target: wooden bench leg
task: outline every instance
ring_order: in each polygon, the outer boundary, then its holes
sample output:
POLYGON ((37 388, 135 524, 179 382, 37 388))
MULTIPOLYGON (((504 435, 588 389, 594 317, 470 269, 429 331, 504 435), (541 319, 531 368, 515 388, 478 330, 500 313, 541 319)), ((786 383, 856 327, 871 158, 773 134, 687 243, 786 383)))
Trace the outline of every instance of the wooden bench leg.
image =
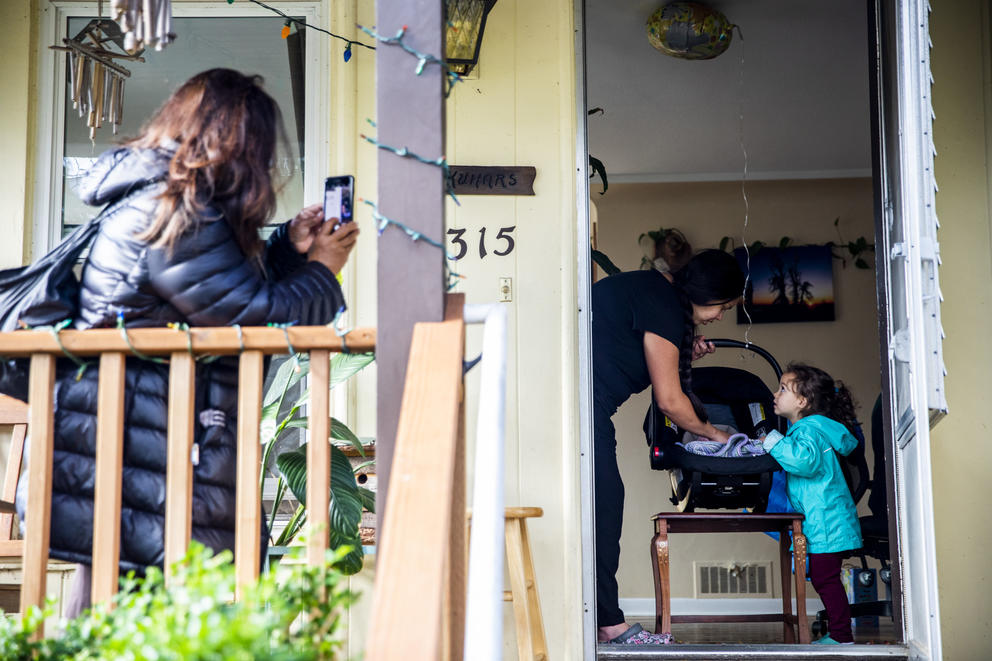
POLYGON ((792 574, 792 553, 790 549, 790 539, 787 531, 783 530, 780 533, 780 559, 783 612, 783 634, 785 643, 795 643, 795 633, 793 626, 791 590, 792 574))
POLYGON ((797 604, 797 625, 799 641, 802 645, 810 643, 810 630, 806 610, 806 573, 807 551, 807 541, 801 530, 801 525, 800 521, 793 521, 793 543, 795 563, 795 573, 797 604))
POLYGON ((651 542, 652 559, 655 587, 655 600, 656 610, 655 633, 671 633, 671 607, 669 547, 667 520, 660 518, 655 520, 655 534, 651 542))

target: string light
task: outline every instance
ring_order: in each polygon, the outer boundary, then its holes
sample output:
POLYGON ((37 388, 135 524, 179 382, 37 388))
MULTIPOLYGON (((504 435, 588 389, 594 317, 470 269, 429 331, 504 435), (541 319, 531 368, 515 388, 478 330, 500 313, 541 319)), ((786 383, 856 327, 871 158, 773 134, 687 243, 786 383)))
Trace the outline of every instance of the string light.
MULTIPOLYGON (((376 147, 393 153, 400 157, 412 159, 422 163, 439 167, 442 169, 445 181, 446 192, 459 207, 460 203, 455 194, 450 177, 450 169, 445 157, 442 156, 436 159, 429 159, 419 155, 411 151, 406 147, 397 148, 380 142, 375 138, 370 137, 364 134, 360 134, 360 137, 376 147)), ((368 121, 374 126, 374 123, 369 120, 368 121)))
MULTIPOLYGON (((376 50, 375 46, 369 45, 362 42, 347 38, 306 22, 302 20, 289 15, 276 8, 266 4, 258 0, 247 0, 247 1, 273 12, 286 19, 286 23, 281 31, 283 40, 289 36, 289 29, 290 24, 295 24, 300 27, 309 28, 323 33, 340 40, 346 42, 346 46, 344 56, 344 61, 347 62, 351 59, 351 45, 358 45, 366 48, 370 50, 376 50)), ((228 4, 233 4, 235 0, 227 0, 228 4)))
POLYGON ((357 25, 360 30, 382 43, 397 46, 418 59, 418 64, 415 70, 416 75, 420 76, 427 64, 437 64, 445 74, 448 85, 444 93, 445 99, 449 96, 454 84, 462 80, 461 76, 450 68, 446 62, 434 55, 420 52, 405 43, 404 38, 408 26, 404 25, 399 29, 394 37, 386 37, 362 25, 357 25))
POLYGON ((271 328, 278 328, 283 331, 289 354, 291 357, 295 373, 299 373, 301 370, 301 366, 298 353, 293 346, 289 336, 288 329, 296 324, 295 320, 286 323, 270 322, 265 325, 271 328))
POLYGON ((378 210, 376 203, 359 197, 359 202, 366 204, 372 208, 372 214, 377 223, 377 232, 380 237, 389 226, 394 226, 400 229, 414 242, 423 242, 441 250, 447 260, 444 264, 448 281, 447 290, 453 289, 456 284, 456 280, 466 277, 453 271, 448 264, 447 261, 456 261, 453 257, 440 242, 424 235, 403 223, 384 216, 378 210))

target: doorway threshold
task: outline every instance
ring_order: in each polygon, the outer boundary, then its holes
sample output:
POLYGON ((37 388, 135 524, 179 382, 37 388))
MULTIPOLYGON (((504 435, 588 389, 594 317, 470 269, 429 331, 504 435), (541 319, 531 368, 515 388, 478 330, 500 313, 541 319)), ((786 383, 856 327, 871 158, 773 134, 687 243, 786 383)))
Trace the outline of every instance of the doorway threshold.
POLYGON ((753 645, 682 645, 641 647, 599 644, 597 648, 597 657, 599 661, 636 659, 644 661, 658 659, 674 659, 698 661, 710 660, 731 661, 751 661, 794 658, 811 659, 822 661, 837 661, 849 659, 860 659, 868 661, 895 660, 909 660, 909 651, 907 646, 900 644, 869 645, 865 644, 823 646, 819 645, 777 644, 753 645))

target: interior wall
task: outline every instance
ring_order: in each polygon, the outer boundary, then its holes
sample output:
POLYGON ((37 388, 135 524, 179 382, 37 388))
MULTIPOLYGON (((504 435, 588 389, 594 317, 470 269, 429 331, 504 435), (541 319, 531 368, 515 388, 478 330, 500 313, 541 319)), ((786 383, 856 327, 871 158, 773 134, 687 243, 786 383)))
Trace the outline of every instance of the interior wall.
POLYGON ((987 330, 992 324, 992 170, 989 165, 992 156, 992 24, 988 3, 982 0, 954 0, 934 4, 931 20, 934 123, 935 173, 939 187, 936 202, 941 225, 938 235, 941 253, 940 284, 944 297, 941 314, 946 337, 942 345, 947 373, 945 383, 949 414, 931 431, 931 442, 941 636, 944 659, 987 659, 992 645, 992 594, 987 550, 992 546, 992 527, 988 522, 988 503, 992 501, 992 482, 987 474, 992 463, 992 445, 984 441, 992 429, 989 420, 988 371, 992 363, 992 347, 987 330))
MULTIPOLYGON (((623 270, 638 269, 642 254, 637 242, 640 234, 663 226, 681 229, 695 250, 717 247, 724 236, 732 236, 740 246, 745 212, 740 182, 613 184, 605 195, 593 194, 598 213, 598 246, 623 270)), ((848 384, 860 406, 859 419, 867 421, 880 388, 878 338, 874 270, 861 270, 834 260, 835 321, 753 325, 748 333, 749 340, 769 350, 783 366, 790 361, 804 361, 820 367, 848 384)), ((790 236, 795 244, 821 244, 839 239, 834 219, 845 241, 864 236, 873 243, 872 183, 870 179, 747 181, 748 223, 745 235, 747 243, 759 240, 776 246, 782 236, 790 236)), ((671 511, 668 472, 651 471, 641 425, 649 402, 649 390, 631 398, 615 416, 620 467, 627 490, 619 578, 621 599, 653 599, 653 579, 647 552, 653 532, 650 516, 659 511, 671 511)), ((777 572, 777 543, 766 535, 676 535, 670 538, 673 598, 693 597, 693 561, 720 564, 774 561, 777 572)), ((763 360, 726 348, 700 361, 699 365, 726 365, 746 369, 762 376, 771 388, 776 382, 772 371, 763 360)), ((705 335, 743 340, 747 326, 737 324, 735 313, 707 327, 705 335)), ((860 508, 867 512, 864 498, 860 508)))

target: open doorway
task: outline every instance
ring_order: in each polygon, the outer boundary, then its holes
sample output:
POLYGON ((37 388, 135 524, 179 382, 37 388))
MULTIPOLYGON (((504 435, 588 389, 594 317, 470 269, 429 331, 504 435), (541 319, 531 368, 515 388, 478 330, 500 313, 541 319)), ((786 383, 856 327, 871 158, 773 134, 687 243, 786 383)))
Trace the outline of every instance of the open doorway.
MULTIPOLYGON (((740 27, 726 52, 711 60, 693 61, 663 55, 649 45, 644 23, 662 3, 641 1, 620 5, 603 0, 587 0, 585 20, 586 97, 589 109, 603 108, 588 119, 588 151, 604 164, 610 186, 605 193, 598 177, 591 184, 595 247, 624 271, 651 267, 655 245, 649 233, 677 229, 695 249, 748 247, 828 246, 828 274, 824 280, 804 279, 817 303, 833 303, 829 320, 770 319, 759 323, 732 315, 706 328, 706 335, 750 341, 767 349, 783 364, 796 360, 820 366, 849 385, 860 406, 857 414, 866 431, 867 466, 875 468, 870 427, 872 408, 883 389, 880 350, 888 341, 879 335, 879 310, 874 254, 858 247, 876 244, 876 190, 874 186, 869 21, 864 1, 790 3, 773 0, 708 3, 740 27)), ((671 540, 672 612, 685 614, 750 613, 773 611, 779 599, 777 544, 762 535, 681 535, 671 540), (763 573, 770 579, 747 586, 737 578, 763 573)), ((620 603, 627 620, 653 628, 654 596, 648 553, 653 513, 673 509, 668 473, 652 471, 641 425, 650 401, 650 390, 630 398, 613 418, 617 433, 619 466, 627 492, 618 576, 620 603)), ((781 640, 781 625, 675 625, 672 633, 686 643, 771 643, 781 640)), ((748 352, 721 350, 702 364, 731 366, 753 372, 773 388, 775 377, 762 361, 748 352)), ((897 620, 861 621, 855 630, 856 642, 901 642, 903 632, 897 620)), ((765 273, 752 280, 755 303, 763 292, 773 303, 777 297, 774 278, 765 273)), ((880 563, 870 560, 877 597, 885 598, 887 586, 879 580, 880 563)), ((859 502, 859 514, 870 514, 868 495, 859 502)), ((821 607, 810 589, 809 613, 821 607)), ((786 285, 780 296, 793 300, 786 285)))

